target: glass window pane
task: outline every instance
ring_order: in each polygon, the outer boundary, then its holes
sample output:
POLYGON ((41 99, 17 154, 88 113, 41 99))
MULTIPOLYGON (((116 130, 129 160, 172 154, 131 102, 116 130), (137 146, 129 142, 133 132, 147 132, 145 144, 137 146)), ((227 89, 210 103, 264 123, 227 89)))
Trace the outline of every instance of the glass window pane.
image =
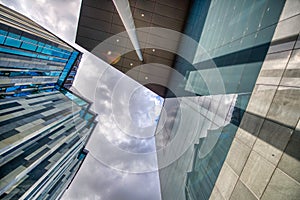
POLYGON ((32 44, 23 42, 21 46, 21 48, 32 51, 35 51, 37 47, 37 46, 32 44))
POLYGON ((20 39, 20 35, 10 32, 8 34, 9 37, 17 39, 20 39))
POLYGON ((3 44, 5 39, 5 36, 0 35, 0 44, 3 44))
POLYGON ((18 47, 19 49, 21 42, 20 40, 19 40, 7 37, 5 43, 5 45, 16 47, 18 47))

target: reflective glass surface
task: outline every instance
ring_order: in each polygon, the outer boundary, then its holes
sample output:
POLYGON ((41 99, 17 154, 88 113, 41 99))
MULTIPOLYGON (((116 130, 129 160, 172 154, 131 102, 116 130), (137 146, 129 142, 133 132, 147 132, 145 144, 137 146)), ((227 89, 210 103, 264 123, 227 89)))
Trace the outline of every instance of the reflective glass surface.
POLYGON ((247 0, 238 1, 232 0, 221 0, 205 1, 197 0, 192 3, 191 11, 188 17, 184 33, 198 42, 197 49, 192 49, 187 45, 180 45, 180 51, 189 51, 193 56, 193 63, 189 63, 183 58, 177 57, 174 68, 181 74, 183 78, 171 76, 169 83, 170 91, 164 105, 164 112, 161 117, 156 134, 156 144, 158 152, 158 163, 160 178, 162 199, 167 200, 204 200, 209 199, 231 144, 246 108, 260 70, 266 55, 285 1, 281 0, 275 2, 264 0, 257 1, 247 0))
POLYGON ((74 94, 67 90, 63 88, 60 88, 56 86, 56 88, 60 90, 63 94, 79 106, 83 106, 88 105, 88 102, 75 94, 74 94))
MULTIPOLYGON (((1 98, 20 96, 36 93, 40 91, 52 91, 54 82, 58 82, 62 86, 71 70, 80 52, 75 51, 71 52, 60 47, 59 45, 44 39, 16 29, 0 23, 0 63, 1 67, 0 74, 3 78, 0 85, 1 87, 1 98), (24 82, 24 85, 19 83, 24 82)), ((74 74, 71 81, 74 79, 74 74)))
POLYGON ((67 63, 64 68, 64 69, 61 74, 58 81, 58 84, 62 86, 63 83, 67 77, 71 70, 76 60, 79 53, 76 51, 72 52, 72 53, 67 63))

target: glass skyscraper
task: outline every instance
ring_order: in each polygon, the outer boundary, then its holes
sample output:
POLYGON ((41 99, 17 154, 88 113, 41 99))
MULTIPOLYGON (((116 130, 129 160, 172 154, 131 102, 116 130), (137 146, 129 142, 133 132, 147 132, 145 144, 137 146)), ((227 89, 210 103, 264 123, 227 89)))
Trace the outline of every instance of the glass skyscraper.
POLYGON ((88 152, 85 147, 96 125, 96 115, 90 110, 91 102, 67 89, 72 85, 81 57, 81 53, 45 29, 26 17, 1 5, 0 10, 0 85, 1 89, 0 98, 0 139, 0 199, 55 199, 60 198, 73 179, 85 158, 88 152))

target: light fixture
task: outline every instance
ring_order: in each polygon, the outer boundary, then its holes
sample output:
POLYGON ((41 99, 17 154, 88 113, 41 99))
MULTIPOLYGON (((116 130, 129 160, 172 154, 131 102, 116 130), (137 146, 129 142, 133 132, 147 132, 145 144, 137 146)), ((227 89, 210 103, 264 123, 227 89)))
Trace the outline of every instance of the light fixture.
POLYGON ((146 81, 148 78, 146 75, 145 77, 146 81))
POLYGON ((133 63, 130 63, 130 66, 133 66, 133 63))
POLYGON ((112 53, 113 52, 109 51, 108 50, 107 55, 111 55, 112 53))
POLYGON ((116 42, 119 42, 119 39, 117 39, 116 42))
POLYGON ((141 17, 144 17, 144 13, 143 14, 142 12, 141 17))
POLYGON ((155 49, 152 49, 152 52, 155 52, 155 49))

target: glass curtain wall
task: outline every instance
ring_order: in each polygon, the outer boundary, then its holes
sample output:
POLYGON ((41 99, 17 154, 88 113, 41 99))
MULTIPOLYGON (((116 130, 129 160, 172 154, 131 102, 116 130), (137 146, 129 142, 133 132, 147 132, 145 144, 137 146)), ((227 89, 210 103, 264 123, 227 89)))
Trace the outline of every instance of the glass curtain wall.
POLYGON ((183 75, 182 80, 171 76, 168 87, 174 89, 168 93, 164 105, 166 116, 162 116, 159 122, 159 128, 156 134, 156 142, 158 153, 158 163, 161 186, 162 200, 180 200, 185 199, 202 200, 209 199, 210 195, 223 164, 250 97, 258 75, 268 50, 284 4, 284 0, 275 1, 265 0, 244 0, 240 1, 232 0, 218 0, 206 1, 194 0, 191 6, 184 33, 198 42, 198 47, 194 49, 185 48, 184 44, 180 44, 181 51, 188 51, 194 55, 193 63, 189 63, 181 57, 176 57, 175 69, 183 75))

